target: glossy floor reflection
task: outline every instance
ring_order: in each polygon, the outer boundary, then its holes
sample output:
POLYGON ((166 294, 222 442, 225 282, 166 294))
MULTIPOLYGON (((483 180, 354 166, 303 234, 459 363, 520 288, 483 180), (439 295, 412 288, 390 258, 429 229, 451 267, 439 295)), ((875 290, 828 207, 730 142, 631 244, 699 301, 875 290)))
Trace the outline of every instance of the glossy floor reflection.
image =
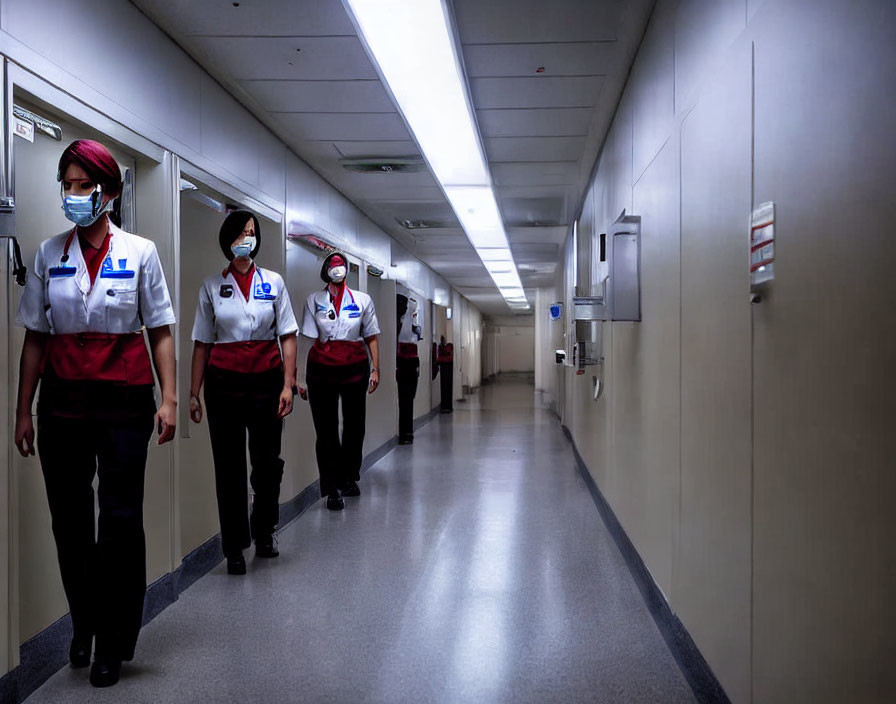
POLYGON ((345 512, 331 513, 319 502, 280 533, 280 559, 251 561, 245 578, 227 576, 222 563, 143 630, 135 661, 124 666, 121 683, 108 691, 90 688, 86 671, 62 670, 27 700, 33 702, 691 702, 695 699, 670 654, 576 470, 573 455, 556 417, 538 404, 531 384, 514 378, 484 387, 450 415, 439 416, 417 433, 415 445, 396 448, 362 477, 362 498, 348 500, 345 512))

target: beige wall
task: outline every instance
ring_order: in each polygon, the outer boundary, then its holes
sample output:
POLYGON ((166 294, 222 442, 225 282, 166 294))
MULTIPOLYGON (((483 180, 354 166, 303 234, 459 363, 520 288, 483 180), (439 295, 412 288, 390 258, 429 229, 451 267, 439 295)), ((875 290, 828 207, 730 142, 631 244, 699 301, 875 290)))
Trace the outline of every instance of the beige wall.
MULTIPOLYGON (((888 194, 896 174, 896 148, 891 125, 896 103, 894 79, 896 8, 892 3, 792 0, 777 2, 660 1, 645 36, 587 198, 579 233, 603 232, 624 207, 642 218, 642 322, 604 325, 604 366, 589 367, 582 377, 564 368, 562 415, 592 473, 657 582, 734 702, 880 702, 896 700, 896 644, 894 519, 887 502, 895 493, 892 391, 896 384, 892 222, 896 221, 896 201, 888 194), (777 275, 756 305, 750 305, 747 260, 748 220, 752 207, 769 199, 777 204, 777 275), (606 390, 597 402, 589 395, 593 376, 602 375, 606 390)), ((539 325, 538 344, 545 356, 557 342, 539 325)))

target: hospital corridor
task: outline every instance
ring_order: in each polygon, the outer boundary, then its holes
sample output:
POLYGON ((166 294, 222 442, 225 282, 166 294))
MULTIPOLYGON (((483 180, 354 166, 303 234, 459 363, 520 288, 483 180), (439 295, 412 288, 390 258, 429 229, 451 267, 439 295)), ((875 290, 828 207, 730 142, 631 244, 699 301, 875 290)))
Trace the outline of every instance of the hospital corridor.
POLYGON ((0 388, 0 651, 0 704, 257 702, 261 704, 891 704, 896 698, 896 236, 896 2, 881 0, 0 0, 0 388))

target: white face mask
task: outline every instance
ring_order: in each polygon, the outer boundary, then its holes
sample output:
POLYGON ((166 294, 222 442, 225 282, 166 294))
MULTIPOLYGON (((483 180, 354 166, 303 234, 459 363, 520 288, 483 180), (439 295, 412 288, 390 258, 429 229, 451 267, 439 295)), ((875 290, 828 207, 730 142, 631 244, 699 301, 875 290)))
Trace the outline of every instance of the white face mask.
POLYGON ((336 266, 331 268, 327 272, 328 276, 333 283, 340 283, 344 280, 346 276, 347 270, 345 266, 336 266))
POLYGON ((256 243, 256 239, 253 237, 246 237, 243 241, 238 244, 232 245, 231 249, 234 254, 235 258, 244 257, 248 258, 253 250, 255 249, 256 243))

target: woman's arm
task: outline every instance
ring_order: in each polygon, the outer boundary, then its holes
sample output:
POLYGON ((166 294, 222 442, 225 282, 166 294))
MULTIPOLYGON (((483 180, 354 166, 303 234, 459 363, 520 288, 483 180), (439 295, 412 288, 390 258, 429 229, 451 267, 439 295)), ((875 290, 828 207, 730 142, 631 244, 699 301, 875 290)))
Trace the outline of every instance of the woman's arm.
POLYGON ((293 388, 296 384, 297 337, 295 333, 286 335, 280 337, 284 368, 284 383, 279 402, 278 417, 282 418, 290 414, 293 409, 293 388))
POLYGON ((372 365, 370 379, 369 394, 373 393, 379 385, 379 360, 378 339, 378 335, 373 335, 364 339, 369 349, 372 365))
POLYGON ((162 402, 155 417, 159 430, 159 445, 166 443, 174 438, 176 427, 176 411, 177 405, 174 342, 169 326, 166 325, 147 329, 155 370, 161 386, 162 402))
POLYGON ((200 395, 204 381, 204 375, 208 360, 213 344, 198 341, 194 341, 191 365, 191 378, 189 407, 190 417, 193 422, 197 424, 201 422, 203 414, 200 395))
POLYGON ((313 344, 314 340, 299 332, 297 343, 296 364, 296 384, 299 394, 303 400, 307 400, 306 370, 308 354, 313 344))
POLYGON ((34 431, 32 415, 32 406, 40 374, 40 368, 48 338, 47 334, 30 330, 26 330, 24 342, 20 358, 20 365, 14 440, 16 446, 23 457, 35 454, 34 445, 34 431))

